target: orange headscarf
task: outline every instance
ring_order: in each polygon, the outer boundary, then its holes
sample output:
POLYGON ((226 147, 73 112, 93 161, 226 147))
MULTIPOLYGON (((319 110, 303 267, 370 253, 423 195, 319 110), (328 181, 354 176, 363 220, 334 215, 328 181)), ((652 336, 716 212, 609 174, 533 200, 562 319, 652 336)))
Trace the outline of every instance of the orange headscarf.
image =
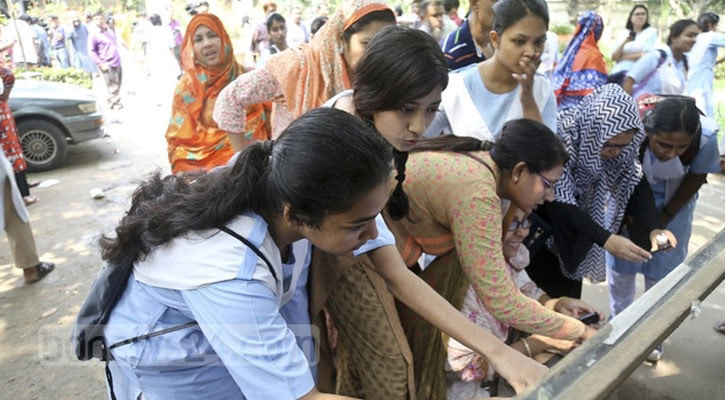
MULTIPOLYGON (((236 61, 231 41, 221 21, 215 15, 208 13, 200 13, 193 17, 186 29, 181 48, 181 61, 184 74, 177 85, 174 95, 171 120, 166 133, 168 144, 168 153, 173 173, 190 170, 209 169, 226 163, 234 153, 226 133, 218 128, 211 115, 218 95, 223 88, 247 70, 236 61), (222 61, 218 66, 209 67, 198 62, 194 52, 194 34, 202 24, 217 34, 221 40, 222 61)), ((265 140, 270 137, 270 129, 267 117, 271 108, 270 102, 247 107, 246 129, 254 139, 265 140)))
POLYGON ((344 47, 344 31, 363 17, 371 12, 388 10, 394 16, 393 11, 380 0, 352 0, 341 4, 336 12, 315 35, 312 41, 287 50, 274 56, 265 67, 278 81, 287 107, 296 118, 311 109, 319 106, 336 94, 351 87, 348 71, 342 55, 344 47))

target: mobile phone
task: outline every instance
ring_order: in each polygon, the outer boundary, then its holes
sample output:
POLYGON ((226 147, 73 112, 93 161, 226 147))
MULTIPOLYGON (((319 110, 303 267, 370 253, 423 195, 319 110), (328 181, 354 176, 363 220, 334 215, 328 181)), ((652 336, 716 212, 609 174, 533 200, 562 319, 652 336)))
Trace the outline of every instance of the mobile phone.
POLYGON ((630 31, 629 36, 632 40, 633 39, 636 37, 636 32, 632 31, 630 31))
POLYGON ((592 312, 579 317, 579 320, 586 325, 591 325, 596 324, 600 321, 600 317, 598 313, 596 312, 592 312))
POLYGON ((655 254, 663 251, 667 251, 671 249, 672 247, 672 246, 668 241, 667 245, 659 247, 658 249, 650 252, 650 254, 655 254))

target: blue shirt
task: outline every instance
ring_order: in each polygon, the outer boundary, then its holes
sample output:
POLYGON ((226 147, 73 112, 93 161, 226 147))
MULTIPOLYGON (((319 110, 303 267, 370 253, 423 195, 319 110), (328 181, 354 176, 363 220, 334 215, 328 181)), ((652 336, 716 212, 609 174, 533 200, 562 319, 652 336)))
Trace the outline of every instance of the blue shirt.
MULTIPOLYGON (((114 380, 114 388, 121 398, 135 398, 137 392, 145 394, 147 398, 193 399, 198 398, 297 399, 313 389, 314 382, 307 358, 301 349, 295 334, 309 335, 309 319, 304 290, 281 308, 279 296, 251 270, 259 266, 245 262, 243 249, 237 253, 239 271, 235 278, 211 283, 193 289, 177 290, 143 283, 133 274, 125 291, 113 310, 104 333, 108 344, 193 321, 199 326, 184 329, 114 349, 114 380)), ((260 216, 253 216, 254 226, 250 227, 247 239, 256 245, 266 240, 268 234, 266 222, 260 216)), ((201 251, 207 241, 227 240, 226 234, 220 233, 197 242, 198 247, 168 246, 184 255, 186 251, 201 251)), ((293 252, 290 259, 282 264, 284 289, 290 288, 291 268, 297 261, 293 252)), ((226 264, 235 255, 215 251, 205 255, 211 264, 217 257, 220 264, 226 264)), ((306 274, 298 280, 296 288, 305 288, 306 274)), ((281 263, 278 257, 269 259, 273 265, 281 263)), ((240 234, 239 226, 229 226, 240 234)), ((310 264, 308 250, 305 265, 310 264)))
POLYGON ((479 51, 474 41, 471 33, 468 18, 460 26, 441 40, 441 48, 448 63, 449 70, 457 70, 471 64, 475 64, 485 60, 485 56, 479 51))
MULTIPOLYGON (((309 246, 303 259, 296 259, 298 252, 294 251, 286 262, 281 263, 284 293, 290 290, 295 265, 301 260, 303 267, 291 299, 281 307, 279 297, 255 272, 257 257, 250 264, 248 249, 234 250, 225 245, 230 238, 222 232, 212 236, 205 234, 181 240, 182 246, 171 244, 153 251, 166 251, 167 257, 148 255, 147 260, 155 269, 162 266, 153 264, 157 257, 165 261, 174 256, 190 259, 206 259, 207 265, 228 265, 230 260, 238 260, 238 271, 232 275, 223 275, 225 268, 220 268, 222 280, 195 288, 178 290, 142 282, 133 274, 124 293, 112 311, 104 334, 109 345, 130 338, 194 321, 199 325, 116 348, 111 368, 117 398, 135 398, 142 392, 149 398, 195 399, 200 398, 297 399, 314 388, 314 366, 316 362, 309 312, 307 285, 311 251, 309 246), (209 249, 208 254, 188 254, 209 249), (236 254, 219 251, 220 246, 236 254)), ((268 237, 267 224, 261 216, 251 214, 247 222, 230 224, 230 228, 243 235, 264 252, 268 237)), ((356 251, 360 254, 385 245, 394 245, 394 238, 379 215, 376 219, 379 236, 356 251)), ((169 286, 178 285, 172 273, 162 278, 146 271, 143 279, 169 286)), ((196 272, 178 281, 199 279, 196 272)), ((273 265, 282 261, 269 257, 273 265)))

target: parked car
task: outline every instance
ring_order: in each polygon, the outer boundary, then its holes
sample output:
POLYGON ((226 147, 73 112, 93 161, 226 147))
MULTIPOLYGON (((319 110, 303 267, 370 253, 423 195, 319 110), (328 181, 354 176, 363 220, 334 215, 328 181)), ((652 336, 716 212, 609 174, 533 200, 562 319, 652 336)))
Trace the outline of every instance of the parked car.
POLYGON ((16 81, 9 100, 9 104, 17 124, 19 137, 29 172, 53 169, 61 165, 66 157, 69 144, 75 144, 103 136, 103 116, 98 110, 95 97, 90 90, 76 85, 45 81, 20 79, 16 81))

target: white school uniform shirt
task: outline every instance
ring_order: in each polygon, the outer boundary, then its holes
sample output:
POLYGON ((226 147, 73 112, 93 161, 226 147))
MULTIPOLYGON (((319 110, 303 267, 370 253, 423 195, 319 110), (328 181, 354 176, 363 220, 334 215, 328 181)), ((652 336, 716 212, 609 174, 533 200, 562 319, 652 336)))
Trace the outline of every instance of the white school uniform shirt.
MULTIPOLYGON (((480 77, 477 66, 472 66, 449 74, 449 82, 447 88, 443 91, 441 104, 434 120, 425 133, 425 137, 434 137, 443 134, 451 134, 463 137, 472 137, 484 141, 493 141, 497 138, 504 123, 511 120, 523 117, 523 110, 520 99, 520 85, 510 92, 501 94, 491 93, 485 86, 480 77)), ((536 73, 533 90, 535 101, 541 113, 544 122, 552 131, 556 133, 556 101, 550 81, 546 76, 536 73)))
MULTIPOLYGON (((623 48, 623 54, 630 54, 640 52, 648 52, 654 49, 657 43, 658 36, 658 32, 656 28, 650 26, 636 35, 634 40, 625 44, 623 48)), ((626 71, 633 67, 636 62, 628 60, 622 60, 614 66, 611 72, 613 74, 622 71, 626 71)), ((622 43, 629 35, 630 30, 624 30, 623 34, 619 39, 617 43, 622 43)))
POLYGON ((674 58, 673 54, 668 45, 661 49, 666 53, 666 57, 663 63, 657 68, 661 55, 659 50, 654 50, 649 52, 640 58, 634 66, 628 71, 627 76, 632 78, 636 83, 632 97, 636 100, 640 95, 645 93, 658 94, 668 94, 681 95, 685 94, 687 84, 685 63, 685 59, 678 61, 674 58))

